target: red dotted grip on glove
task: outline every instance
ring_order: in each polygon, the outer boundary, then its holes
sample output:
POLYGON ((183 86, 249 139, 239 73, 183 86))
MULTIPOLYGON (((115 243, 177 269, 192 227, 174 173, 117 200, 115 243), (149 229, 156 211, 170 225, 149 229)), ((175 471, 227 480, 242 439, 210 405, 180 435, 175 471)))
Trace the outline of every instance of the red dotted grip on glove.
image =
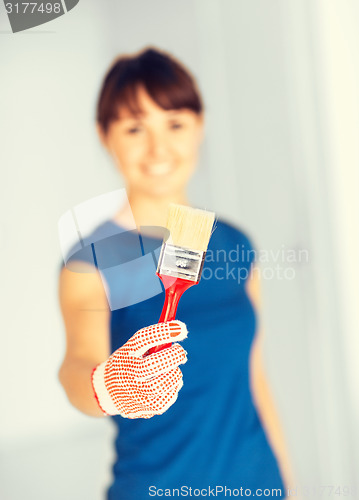
MULTIPOLYGON (((163 275, 156 273, 163 283, 165 290, 165 300, 161 315, 158 323, 174 320, 176 315, 177 308, 179 300, 184 292, 190 287, 199 283, 190 280, 186 280, 181 278, 175 278, 171 276, 163 275)), ((154 348, 149 349, 148 354, 154 353, 171 346, 171 343, 153 347, 154 348)))

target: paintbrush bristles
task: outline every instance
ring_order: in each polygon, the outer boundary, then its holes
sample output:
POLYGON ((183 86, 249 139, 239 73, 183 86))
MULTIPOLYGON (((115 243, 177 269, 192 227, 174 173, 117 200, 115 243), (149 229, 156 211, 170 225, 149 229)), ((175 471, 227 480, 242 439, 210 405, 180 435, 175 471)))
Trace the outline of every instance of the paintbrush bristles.
POLYGON ((207 249, 215 218, 215 213, 186 206, 170 203, 168 211, 168 218, 166 226, 170 233, 169 238, 167 242, 174 245, 198 251, 207 251, 207 249))

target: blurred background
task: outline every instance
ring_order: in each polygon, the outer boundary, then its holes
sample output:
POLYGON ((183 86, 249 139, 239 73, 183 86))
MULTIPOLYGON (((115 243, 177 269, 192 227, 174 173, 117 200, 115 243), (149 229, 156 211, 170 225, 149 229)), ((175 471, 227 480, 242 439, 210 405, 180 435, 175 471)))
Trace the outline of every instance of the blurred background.
MULTIPOLYGON (((171 52, 187 65, 199 82, 206 108, 206 135, 200 166, 191 186, 191 199, 239 226, 249 234, 259 249, 264 249, 272 256, 263 266, 275 269, 279 250, 306 250, 308 258, 289 264, 295 270, 291 279, 270 278, 262 280, 265 336, 265 364, 299 486, 358 487, 359 460, 358 324, 359 242, 359 3, 354 0, 255 0, 131 0, 81 1, 71 12, 47 24, 13 35, 2 3, 0 7, 1 247, 2 263, 1 363, 0 500, 100 500, 111 477, 112 449, 112 424, 106 419, 94 419, 81 414, 69 404, 56 376, 65 348, 64 330, 57 302, 57 282, 61 253, 57 228, 59 217, 76 205, 123 187, 120 177, 97 139, 94 123, 96 97, 103 75, 116 55, 152 45, 171 52)), ((311 493, 311 498, 319 498, 319 491, 311 493)))

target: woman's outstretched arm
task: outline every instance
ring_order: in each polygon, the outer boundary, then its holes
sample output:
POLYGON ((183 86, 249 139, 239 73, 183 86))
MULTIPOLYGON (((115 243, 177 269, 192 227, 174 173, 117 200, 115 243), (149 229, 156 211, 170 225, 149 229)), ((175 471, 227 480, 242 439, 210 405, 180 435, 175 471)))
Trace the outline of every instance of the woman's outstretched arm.
POLYGON ((73 272, 64 267, 61 272, 59 283, 59 298, 66 331, 66 351, 64 359, 59 371, 59 379, 72 405, 87 415, 98 417, 104 416, 95 398, 91 380, 91 373, 95 366, 107 359, 110 354, 110 344, 109 323, 110 313, 107 299, 99 273, 92 266, 82 263, 78 263, 78 272, 73 272))

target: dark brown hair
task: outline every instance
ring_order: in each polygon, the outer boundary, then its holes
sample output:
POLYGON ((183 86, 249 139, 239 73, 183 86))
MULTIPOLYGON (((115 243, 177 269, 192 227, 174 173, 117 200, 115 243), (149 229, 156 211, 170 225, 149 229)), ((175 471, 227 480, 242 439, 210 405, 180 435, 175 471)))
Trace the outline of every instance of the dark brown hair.
POLYGON ((107 133, 110 123, 119 118, 120 107, 125 107, 136 116, 142 112, 137 101, 137 91, 139 86, 143 85, 146 91, 156 104, 165 110, 180 109, 189 109, 199 114, 204 110, 201 98, 194 79, 185 67, 168 54, 153 48, 148 48, 135 55, 129 56, 122 56, 115 60, 104 79, 97 104, 97 121, 103 132, 107 133))

